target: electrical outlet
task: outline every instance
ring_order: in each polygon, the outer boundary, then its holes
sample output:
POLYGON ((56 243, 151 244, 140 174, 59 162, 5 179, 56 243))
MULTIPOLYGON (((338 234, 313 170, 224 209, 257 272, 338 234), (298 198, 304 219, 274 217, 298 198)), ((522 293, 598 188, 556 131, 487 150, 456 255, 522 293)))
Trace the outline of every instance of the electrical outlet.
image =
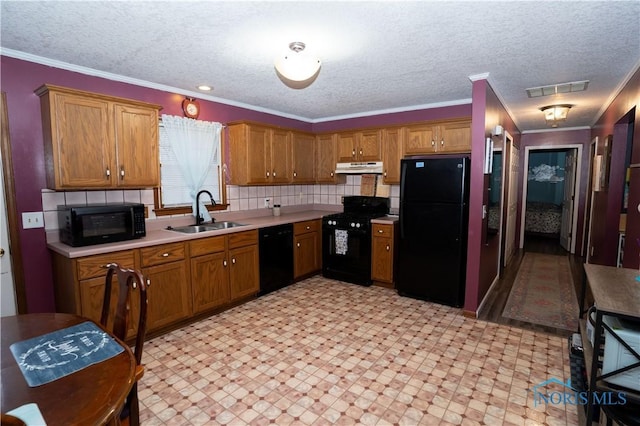
POLYGON ((271 207, 270 202, 271 200, 269 198, 265 198, 264 201, 264 206, 265 208, 269 208, 271 207))
POLYGON ((23 229, 40 228, 44 228, 44 223, 43 212, 23 212, 22 217, 23 229))

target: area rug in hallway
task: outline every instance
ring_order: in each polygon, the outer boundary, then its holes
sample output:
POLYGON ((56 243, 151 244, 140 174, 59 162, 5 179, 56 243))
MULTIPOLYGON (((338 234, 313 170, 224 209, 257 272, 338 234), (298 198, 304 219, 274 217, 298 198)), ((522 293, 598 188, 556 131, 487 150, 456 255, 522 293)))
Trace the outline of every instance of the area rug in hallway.
POLYGON ((569 260, 566 256, 527 252, 524 256, 502 315, 509 318, 530 323, 548 326, 571 331, 577 330, 578 324, 578 305, 571 274, 569 260))

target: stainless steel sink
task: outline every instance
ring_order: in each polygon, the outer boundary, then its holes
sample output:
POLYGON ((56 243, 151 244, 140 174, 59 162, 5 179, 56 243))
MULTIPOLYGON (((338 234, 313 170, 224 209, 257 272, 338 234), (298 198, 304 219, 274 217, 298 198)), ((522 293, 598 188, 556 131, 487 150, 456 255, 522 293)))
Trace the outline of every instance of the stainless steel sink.
POLYGON ((245 226, 245 224, 243 224, 235 222, 225 221, 221 221, 223 222, 217 222, 210 224, 204 225, 212 229, 226 229, 241 226, 245 226))
POLYGON ((190 225, 179 227, 175 227, 167 228, 170 230, 178 232, 191 234, 196 233, 212 231, 242 226, 246 225, 236 222, 224 221, 222 222, 217 222, 208 224, 198 225, 190 225))

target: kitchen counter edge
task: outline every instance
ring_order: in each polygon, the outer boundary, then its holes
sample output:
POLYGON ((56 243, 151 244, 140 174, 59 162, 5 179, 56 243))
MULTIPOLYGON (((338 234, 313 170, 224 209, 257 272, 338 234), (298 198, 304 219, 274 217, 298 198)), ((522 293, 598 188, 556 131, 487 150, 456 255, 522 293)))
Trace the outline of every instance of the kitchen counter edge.
POLYGON ((193 234, 187 234, 165 229, 150 229, 145 237, 138 239, 106 244, 80 247, 72 247, 58 241, 48 243, 47 247, 51 250, 68 258, 76 258, 119 251, 128 250, 164 244, 180 242, 229 234, 289 223, 303 222, 309 220, 321 219, 324 215, 335 213, 334 211, 312 210, 285 214, 278 216, 264 216, 239 220, 237 222, 243 223, 245 226, 210 231, 193 234))

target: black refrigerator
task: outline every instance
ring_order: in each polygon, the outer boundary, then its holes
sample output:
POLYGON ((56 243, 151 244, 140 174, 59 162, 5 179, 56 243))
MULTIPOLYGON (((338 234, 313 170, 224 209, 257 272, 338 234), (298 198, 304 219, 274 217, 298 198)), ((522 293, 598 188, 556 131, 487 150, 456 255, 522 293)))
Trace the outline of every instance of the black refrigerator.
POLYGON ((401 161, 400 207, 399 212, 400 238, 396 287, 400 295, 407 296, 456 307, 463 306, 466 274, 469 178, 470 160, 468 156, 407 158, 401 161))

